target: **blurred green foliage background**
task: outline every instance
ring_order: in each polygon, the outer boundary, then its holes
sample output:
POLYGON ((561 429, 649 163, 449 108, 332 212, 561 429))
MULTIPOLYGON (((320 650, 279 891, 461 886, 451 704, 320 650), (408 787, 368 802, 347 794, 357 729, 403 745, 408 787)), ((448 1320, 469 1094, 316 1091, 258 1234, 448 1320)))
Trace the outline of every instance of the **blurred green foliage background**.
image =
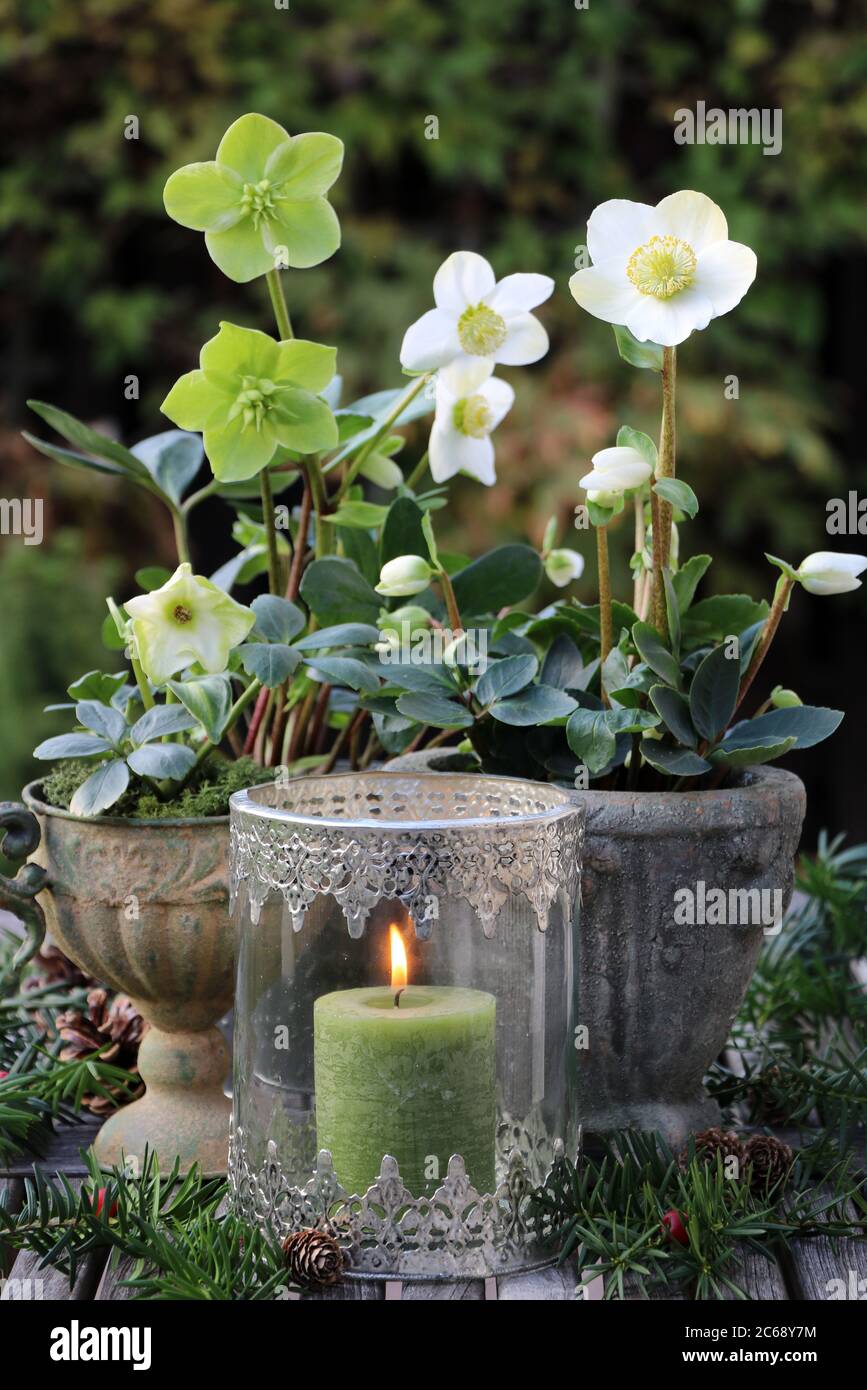
MULTIPOLYGON (((0 536, 0 797, 13 795, 33 769, 29 748, 55 725, 39 710, 83 670, 106 661, 97 636, 104 592, 127 597, 138 565, 172 561, 171 537, 142 494, 61 470, 34 454, 17 434, 27 424, 26 396, 46 398, 132 441, 166 427, 158 403, 223 318, 271 329, 264 285, 233 286, 209 262, 202 239, 166 218, 160 193, 167 174, 185 162, 212 157, 224 128, 246 109, 266 112, 292 130, 330 129, 347 143, 346 168, 332 196, 343 223, 343 250, 325 266, 285 277, 294 326, 301 335, 337 344, 349 395, 400 383, 398 351, 405 326, 431 304, 431 276, 446 253, 463 246, 483 251, 500 275, 530 269, 553 275, 558 290, 541 312, 552 339, 551 355, 538 366, 508 372, 519 398, 497 441, 499 486, 489 493, 461 480, 440 526, 449 549, 476 552, 507 536, 540 540, 548 515, 559 514, 564 538, 589 556, 579 595, 592 600, 595 574, 587 538, 569 530, 578 476, 624 422, 657 433, 658 379, 619 361, 609 327, 579 312, 566 289, 590 210, 609 196, 653 201, 682 186, 702 189, 723 205, 732 235, 758 251, 759 277, 741 307, 680 350, 680 472, 698 492, 703 511, 682 538, 685 552, 714 552, 709 588, 771 592, 765 549, 797 561, 814 548, 865 549, 863 538, 827 538, 824 502, 864 483, 863 434, 856 409, 863 357, 867 240, 864 198, 867 139, 867 10, 861 0, 592 1, 582 10, 568 0, 290 0, 286 9, 270 0, 5 0, 0 9, 0 87, 4 165, 0 179, 0 410, 0 495, 45 498, 46 541, 38 547, 0 536), (759 145, 676 146, 673 113, 702 99, 710 106, 781 108, 782 153, 767 157, 759 145), (725 399, 724 379, 738 376, 739 400, 725 399), (127 376, 139 378, 140 399, 125 399, 127 376)), ((767 673, 814 701, 847 707, 846 733, 791 765, 809 780, 814 821, 864 834, 857 730, 867 713, 861 689, 840 689, 861 646, 863 596, 824 601, 798 596, 767 673)), ((208 573, 230 553, 228 515, 215 503, 194 538, 198 567, 208 573)), ((629 526, 618 535, 615 575, 626 594, 629 526)))

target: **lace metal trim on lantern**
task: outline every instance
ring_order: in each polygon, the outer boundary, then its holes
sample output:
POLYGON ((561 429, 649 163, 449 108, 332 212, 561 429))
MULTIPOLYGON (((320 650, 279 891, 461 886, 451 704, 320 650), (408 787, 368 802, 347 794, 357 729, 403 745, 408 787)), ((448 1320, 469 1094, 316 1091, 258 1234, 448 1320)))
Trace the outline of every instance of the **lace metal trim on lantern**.
MULTIPOLYGON (((525 1269, 554 1259, 549 1232, 529 1210, 534 1187, 519 1149, 512 1150, 507 1171, 494 1194, 481 1194, 471 1186, 462 1156, 452 1155, 445 1180, 431 1197, 416 1198, 403 1184, 396 1159, 384 1155, 378 1178, 363 1196, 347 1193, 337 1180, 329 1150, 320 1150, 311 1179, 301 1187, 292 1186, 283 1171, 274 1141, 268 1141, 266 1162, 256 1173, 245 1158, 243 1129, 236 1128, 230 1139, 229 1184, 236 1213, 268 1230, 279 1241, 296 1230, 318 1228, 334 1236, 346 1253, 350 1274, 385 1277, 482 1277, 525 1269)), ((563 1156, 563 1144, 555 1140, 553 1154, 555 1160, 563 1156)))
POLYGON ((551 905, 559 898, 567 916, 579 891, 584 813, 560 790, 547 784, 471 775, 376 773, 335 775, 261 786, 231 798, 231 897, 233 906, 244 891, 254 923, 270 893, 282 894, 296 931, 301 929, 307 909, 318 895, 332 895, 343 911, 351 937, 361 937, 371 909, 383 899, 400 900, 412 916, 420 939, 431 934, 430 899, 438 896, 461 897, 475 910, 486 936, 493 936, 498 914, 510 897, 521 893, 531 903, 540 930, 545 930, 551 905))

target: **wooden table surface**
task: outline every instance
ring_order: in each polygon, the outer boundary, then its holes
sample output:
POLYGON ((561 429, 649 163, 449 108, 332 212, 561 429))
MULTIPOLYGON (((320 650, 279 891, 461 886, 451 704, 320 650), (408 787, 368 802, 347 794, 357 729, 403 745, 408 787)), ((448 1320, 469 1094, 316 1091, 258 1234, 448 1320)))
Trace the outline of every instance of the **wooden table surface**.
MULTIPOLYGON (((858 1298, 858 1280, 862 1299, 867 1293, 867 1244, 861 1240, 812 1238, 796 1241, 781 1259, 768 1258, 745 1246, 734 1279, 752 1300, 828 1300, 836 1289, 838 1297, 858 1298)), ((579 1280, 573 1262, 529 1273, 457 1282, 346 1281, 335 1290, 302 1295, 304 1300, 365 1301, 395 1300, 410 1301, 571 1301, 601 1298, 601 1288, 591 1286, 588 1293, 578 1294, 579 1280)), ((134 1292, 119 1286, 130 1274, 131 1262, 123 1260, 110 1268, 108 1251, 94 1251, 83 1260, 72 1288, 66 1275, 47 1267, 39 1269, 40 1256, 22 1250, 5 1271, 0 1301, 34 1299, 84 1301, 128 1300, 134 1292)), ((79 1152, 91 1142, 99 1126, 92 1121, 58 1128, 45 1155, 35 1162, 49 1175, 63 1171, 75 1187, 88 1173, 79 1152)), ((23 1157, 0 1171, 0 1198, 12 1211, 19 1208, 24 1194, 23 1178, 32 1174, 33 1156, 23 1157)), ((654 1293, 653 1298, 685 1300, 688 1294, 654 1293)), ((627 1299, 642 1299, 645 1295, 627 1284, 627 1299)), ((799 1136, 787 1131, 782 1137, 795 1146, 799 1136)))

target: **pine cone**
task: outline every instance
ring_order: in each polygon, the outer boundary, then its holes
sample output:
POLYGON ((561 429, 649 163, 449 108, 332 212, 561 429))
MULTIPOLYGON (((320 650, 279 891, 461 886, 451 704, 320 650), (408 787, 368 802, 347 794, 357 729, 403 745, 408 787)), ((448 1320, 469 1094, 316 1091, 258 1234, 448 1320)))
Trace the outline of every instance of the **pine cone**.
MULTIPOLYGON (((715 1166, 717 1152, 722 1155, 723 1165, 728 1157, 733 1156, 737 1158, 740 1171, 744 1161, 744 1146, 736 1132, 724 1130, 720 1127, 713 1127, 693 1135, 695 1157, 709 1166, 715 1166)), ((685 1171, 689 1163, 689 1144, 686 1144, 679 1157, 679 1167, 685 1171)))
MULTIPOLYGON (((69 1010, 57 1015, 57 1030, 65 1045, 59 1054, 62 1061, 81 1059, 111 1043, 102 1054, 102 1059, 132 1072, 137 1071, 138 1051, 145 1024, 127 995, 119 994, 109 1001, 108 990, 97 986, 88 992, 86 1012, 69 1010)), ((110 1096, 90 1094, 83 1096, 83 1104, 96 1114, 113 1110, 114 1102, 110 1096)), ((130 1094, 121 1090, 113 1092, 115 1099, 122 1093, 126 1101, 142 1094, 143 1087, 130 1094)))
POLYGON ((770 1126, 781 1126, 787 1123, 793 1102, 790 1094, 787 1095, 779 1065, 773 1064, 755 1075, 747 1093, 751 1114, 755 1121, 770 1126))
POLYGON ((96 983, 93 979, 85 974, 55 945, 46 942, 30 963, 37 973, 27 977, 23 984, 24 991, 56 984, 74 986, 92 985, 96 983))
POLYGON ((322 1288, 335 1285, 341 1278, 344 1267, 344 1258, 342 1250, 333 1236, 315 1229, 307 1229, 288 1235, 282 1244, 288 1270, 293 1281, 306 1288, 322 1288))
POLYGON ((794 1158, 792 1149, 782 1141, 770 1135, 753 1135, 744 1146, 744 1159, 749 1168, 751 1187, 756 1192, 764 1193, 787 1175, 794 1158))

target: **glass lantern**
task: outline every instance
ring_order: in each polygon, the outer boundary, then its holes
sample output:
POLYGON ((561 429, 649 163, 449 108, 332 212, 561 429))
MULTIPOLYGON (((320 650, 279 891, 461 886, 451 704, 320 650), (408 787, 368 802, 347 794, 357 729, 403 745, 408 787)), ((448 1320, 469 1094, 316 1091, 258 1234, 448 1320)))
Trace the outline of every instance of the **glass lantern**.
POLYGON ((330 775, 263 785, 231 797, 232 896, 237 925, 234 1109, 229 1178, 236 1210, 280 1239, 300 1229, 326 1229, 342 1244, 349 1277, 422 1278, 483 1277, 536 1266, 556 1257, 538 1227, 531 1196, 559 1154, 576 1150, 572 918, 579 887, 584 815, 565 792, 550 785, 496 777, 387 771, 330 775))

